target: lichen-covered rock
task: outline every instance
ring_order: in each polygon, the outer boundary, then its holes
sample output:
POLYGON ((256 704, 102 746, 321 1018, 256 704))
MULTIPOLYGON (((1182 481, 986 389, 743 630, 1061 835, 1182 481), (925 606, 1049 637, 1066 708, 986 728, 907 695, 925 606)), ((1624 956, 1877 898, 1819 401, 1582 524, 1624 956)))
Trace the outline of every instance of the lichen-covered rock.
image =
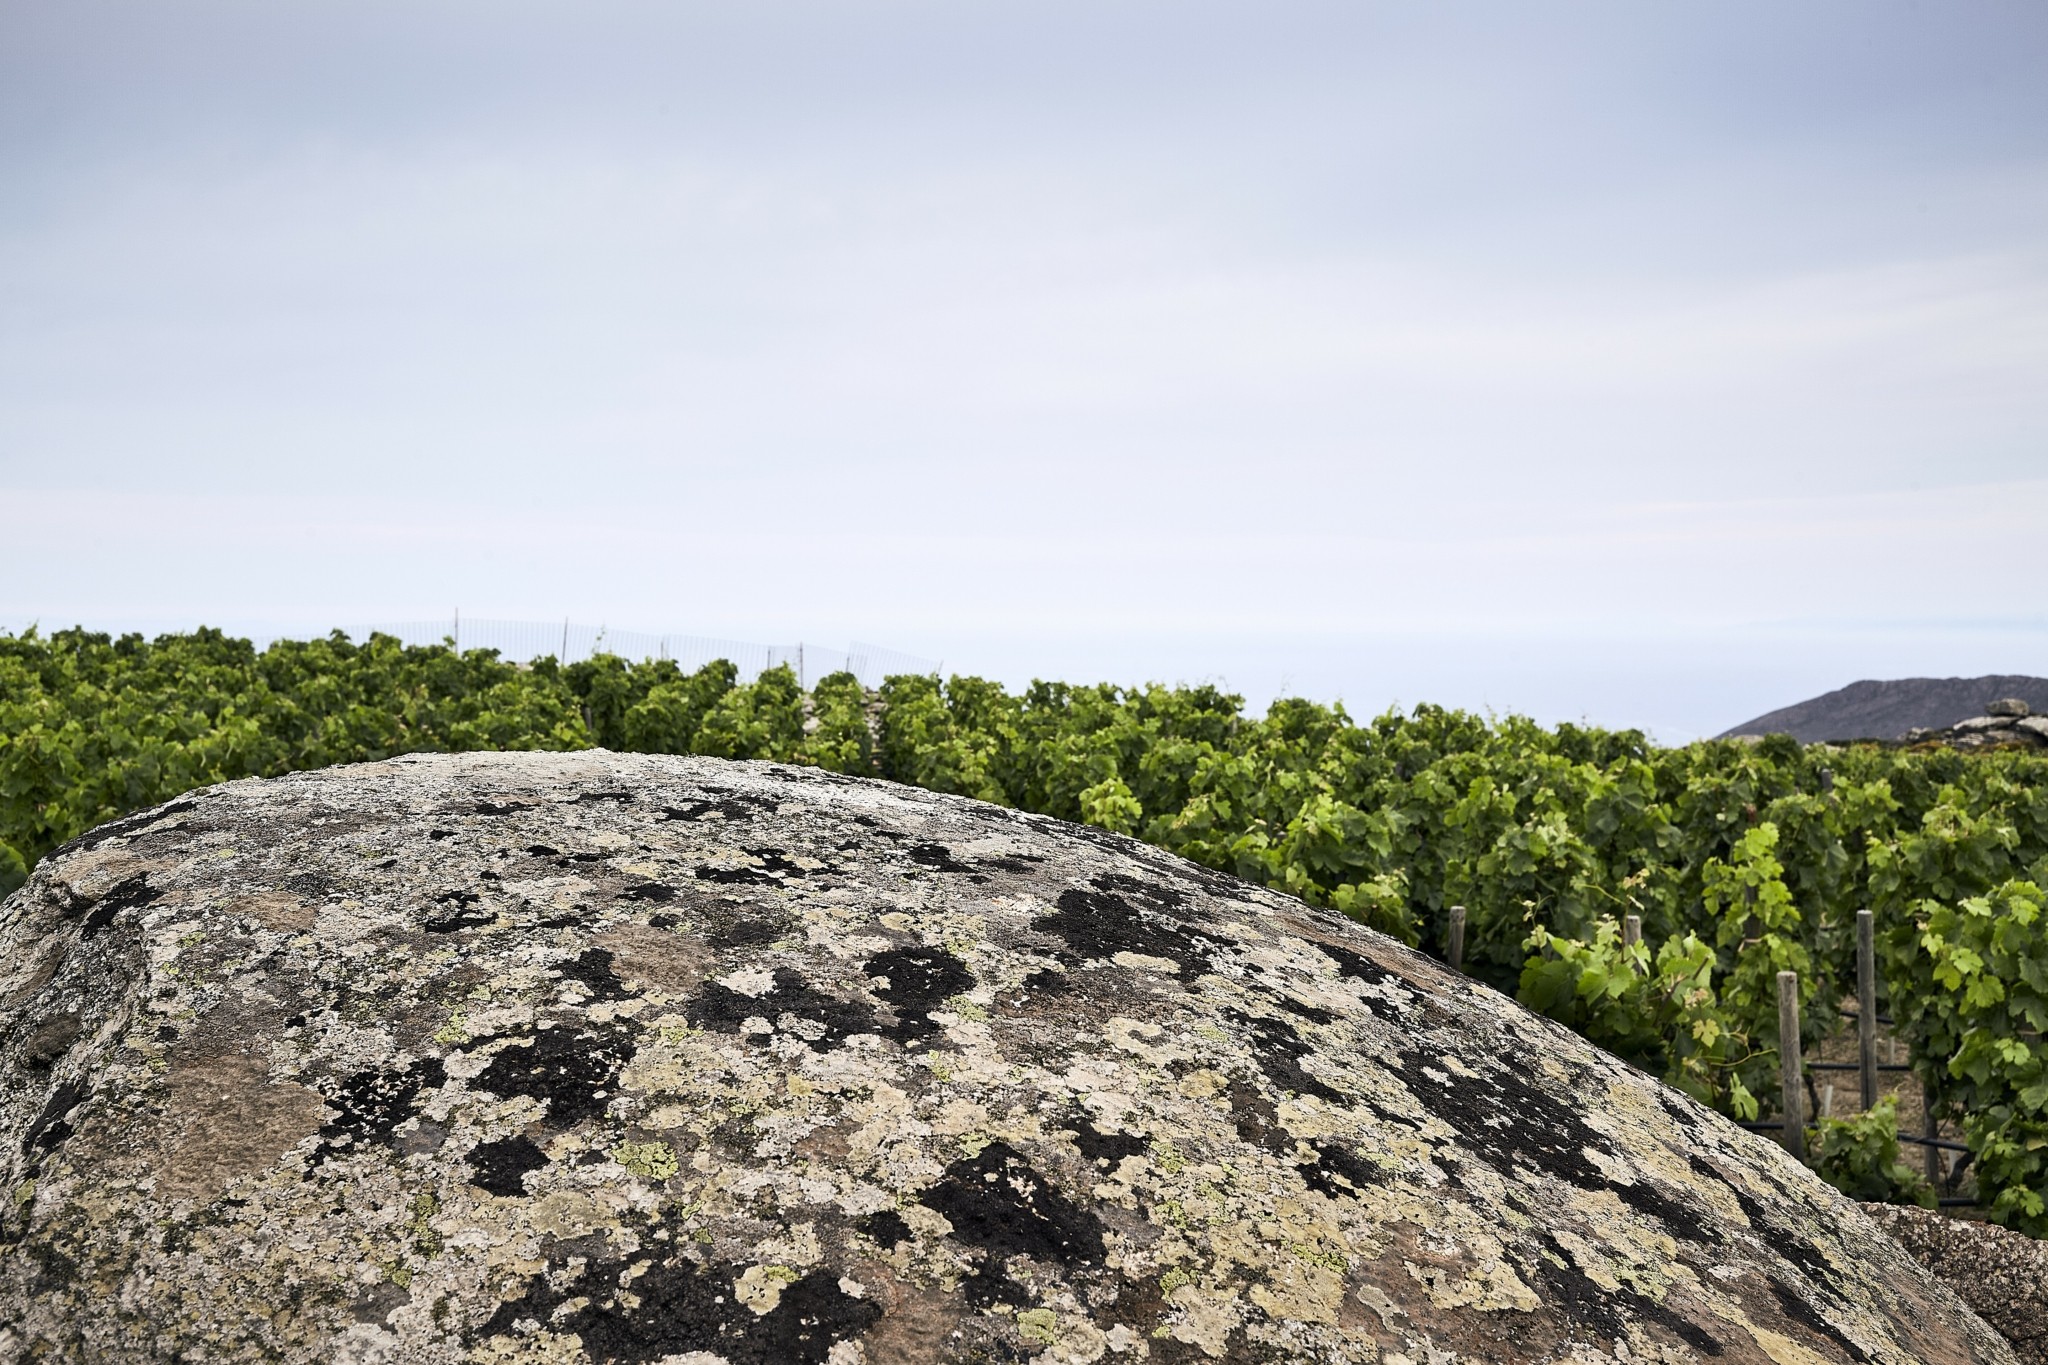
POLYGON ((1936 1211, 1909 1206, 1865 1204, 1872 1218, 2009 1342, 2022 1365, 2048 1365, 2048 1244, 2003 1227, 1944 1216, 1936 1211))
POLYGON ((968 801, 805 770, 601 753, 413 758, 212 789, 103 828, 47 860, 0 914, 0 1320, 0 1360, 770 1363, 1312 1361, 2011 1361, 2005 1345, 1855 1208, 1774 1149, 1490 992, 1339 918, 1110 835, 968 801))

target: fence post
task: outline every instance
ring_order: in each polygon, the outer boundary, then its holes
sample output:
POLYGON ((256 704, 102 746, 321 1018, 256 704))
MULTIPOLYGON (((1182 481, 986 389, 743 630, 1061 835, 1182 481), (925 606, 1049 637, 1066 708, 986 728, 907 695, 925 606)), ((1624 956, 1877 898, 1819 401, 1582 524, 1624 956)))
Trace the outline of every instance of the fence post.
POLYGON ((1832 769, 1828 767, 1822 767, 1818 773, 1821 796, 1827 797, 1832 795, 1835 781, 1835 776, 1832 769))
POLYGON ((1785 1147, 1794 1158, 1804 1160, 1804 1103, 1797 972, 1781 971, 1777 974, 1780 1042, 1781 1106, 1784 1121, 1783 1134, 1785 1147))
POLYGON ((1923 1080, 1924 1137, 1928 1140, 1923 1146, 1924 1170, 1926 1179, 1938 1188, 1942 1177, 1940 1149, 1933 1144, 1939 1135, 1937 1122, 1933 1110, 1933 1093, 1923 1080))
POLYGON ((1629 914, 1624 917, 1622 939, 1624 948, 1632 948, 1641 942, 1642 933, 1641 926, 1641 916, 1637 914, 1629 914))
POLYGON ((1857 940, 1856 953, 1858 997, 1859 1070, 1862 1108, 1866 1111, 1874 1107, 1877 1099, 1877 1075, 1876 1042, 1877 1026, 1874 957, 1874 916, 1868 908, 1857 910, 1857 940))
POLYGON ((1454 905, 1449 908, 1449 918, 1447 952, 1447 963, 1453 970, 1462 971, 1466 922, 1466 909, 1461 905, 1454 905))

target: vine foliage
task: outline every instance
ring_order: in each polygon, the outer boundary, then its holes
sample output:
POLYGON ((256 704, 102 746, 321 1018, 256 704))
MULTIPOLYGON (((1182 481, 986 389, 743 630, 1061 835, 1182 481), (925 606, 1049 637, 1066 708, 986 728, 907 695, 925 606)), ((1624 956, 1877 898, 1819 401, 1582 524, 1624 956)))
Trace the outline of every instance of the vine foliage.
MULTIPOLYGON (((1256 717, 1219 688, 1034 683, 1018 692, 976 677, 894 676, 872 691, 844 672, 804 688, 786 667, 745 682, 722 660, 687 674, 671 662, 508 663, 492 653, 333 636, 262 649, 212 630, 149 639, 72 631, 0 637, 0 890, 12 889, 51 848, 104 821, 208 783, 422 751, 607 748, 810 764, 979 798, 1133 835, 1203 864, 1293 894, 1441 956, 1451 905, 1467 907, 1466 970, 1726 1113, 1753 1119, 1776 1104, 1778 970, 1799 972, 1805 1048, 1839 1026, 1838 1003, 1854 991, 1854 911, 1876 912, 1885 1001, 1937 1111, 1962 1127, 1991 1217, 2048 1235, 2048 761, 2026 754, 1710 742, 1660 749, 1639 733, 1481 717, 1428 705, 1359 722, 1340 707, 1287 698, 1256 717), (1643 942, 1624 944, 1620 923, 1639 915, 1643 942)), ((1920 1197, 1893 1179, 1880 1115, 1817 1130, 1816 1159, 1837 1183, 1920 1197)))

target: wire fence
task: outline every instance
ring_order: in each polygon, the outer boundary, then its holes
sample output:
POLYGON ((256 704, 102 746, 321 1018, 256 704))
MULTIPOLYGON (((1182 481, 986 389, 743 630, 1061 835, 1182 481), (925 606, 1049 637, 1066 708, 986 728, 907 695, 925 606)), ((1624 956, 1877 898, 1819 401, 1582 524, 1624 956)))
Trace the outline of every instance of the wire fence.
POLYGON ((941 671, 941 662, 857 641, 840 651, 808 644, 770 645, 678 633, 659 633, 559 622, 480 620, 457 616, 440 620, 372 624, 347 630, 359 642, 374 632, 394 637, 406 645, 453 644, 459 651, 495 650, 502 659, 523 663, 549 656, 566 665, 608 653, 633 662, 671 660, 687 673, 719 659, 732 661, 743 678, 751 679, 776 666, 789 665, 805 688, 833 672, 852 672, 866 687, 878 686, 887 675, 934 674, 941 671))

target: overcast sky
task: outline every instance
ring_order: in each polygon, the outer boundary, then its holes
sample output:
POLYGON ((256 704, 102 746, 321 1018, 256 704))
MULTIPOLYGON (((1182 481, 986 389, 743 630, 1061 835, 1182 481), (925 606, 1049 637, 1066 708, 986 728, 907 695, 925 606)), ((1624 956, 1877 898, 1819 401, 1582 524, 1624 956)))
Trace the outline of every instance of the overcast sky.
POLYGON ((1369 712, 1423 700, 1645 727, 1678 741, 1862 677, 2048 671, 2048 5, 2024 3, 1082 4, 191 3, 0 0, 0 625, 225 626, 259 634, 435 616, 561 619, 775 642, 869 640, 1003 679, 1223 680, 1255 701, 1294 691, 1369 712))

